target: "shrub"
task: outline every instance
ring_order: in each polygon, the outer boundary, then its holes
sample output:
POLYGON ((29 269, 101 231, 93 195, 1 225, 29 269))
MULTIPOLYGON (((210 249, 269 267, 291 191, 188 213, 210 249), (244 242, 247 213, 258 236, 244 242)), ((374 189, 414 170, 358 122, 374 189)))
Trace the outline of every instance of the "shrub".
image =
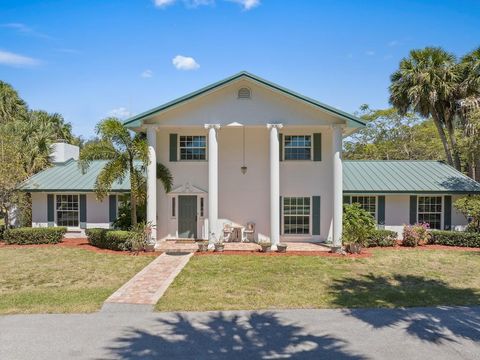
POLYGON ((10 244, 18 244, 22 245, 31 244, 55 244, 61 242, 68 228, 62 227, 49 227, 37 228, 25 227, 23 228, 6 229, 4 233, 4 237, 5 243, 10 244))
POLYGON ((472 232, 480 232, 480 196, 469 196, 458 199, 454 204, 455 208, 460 212, 466 217, 471 217, 471 221, 468 226, 467 229, 472 232))
POLYGON ((91 245, 101 248, 119 251, 124 251, 139 250, 136 245, 137 241, 138 233, 133 231, 115 230, 101 229, 95 228, 86 230, 86 234, 91 245))
POLYGON ((375 231, 375 223, 373 218, 370 213, 361 208, 359 204, 352 204, 350 205, 344 205, 343 222, 343 237, 342 239, 345 244, 356 243, 366 246, 368 245, 368 240, 373 232, 375 231))
POLYGON ((368 242, 367 246, 370 247, 386 247, 395 246, 397 242, 397 233, 394 231, 381 229, 377 229, 373 231, 368 239, 368 242))
POLYGON ((432 231, 430 243, 432 244, 452 246, 467 247, 480 247, 480 233, 465 232, 449 231, 432 231))
POLYGON ((424 245, 428 243, 430 238, 429 229, 429 225, 426 223, 418 223, 414 225, 405 225, 403 231, 403 240, 402 245, 412 247, 420 246, 424 245))
POLYGON ((93 228, 91 229, 87 229, 85 232, 89 242, 92 245, 101 248, 107 248, 106 246, 105 239, 105 235, 108 230, 107 229, 97 228, 93 228))

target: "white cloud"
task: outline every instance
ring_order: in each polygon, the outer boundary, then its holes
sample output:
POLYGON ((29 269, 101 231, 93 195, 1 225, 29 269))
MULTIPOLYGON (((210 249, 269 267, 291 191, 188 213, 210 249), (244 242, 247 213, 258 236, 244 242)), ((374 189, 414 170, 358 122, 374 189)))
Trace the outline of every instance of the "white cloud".
POLYGON ((25 66, 34 66, 39 64, 41 62, 38 60, 33 58, 10 52, 0 50, 0 64, 12 66, 16 66, 20 67, 25 66))
POLYGON ((123 119, 127 118, 133 114, 126 108, 124 107, 118 107, 120 108, 113 109, 108 112, 107 115, 112 117, 116 117, 122 119, 123 119))
POLYGON ((161 8, 166 7, 175 3, 177 1, 175 0, 154 0, 154 3, 156 7, 160 7, 161 8))
POLYGON ((0 26, 5 28, 9 28, 15 30, 20 33, 45 39, 52 39, 50 36, 36 31, 30 27, 22 23, 7 23, 5 24, 1 24, 0 26))
MULTIPOLYGON (((209 5, 214 5, 216 0, 182 0, 182 1, 186 7, 193 8, 200 6, 209 5)), ((223 0, 226 1, 233 2, 241 5, 244 10, 249 10, 259 5, 260 5, 260 0, 223 0)), ((175 0, 153 0, 156 7, 163 8, 167 7, 174 4, 179 1, 175 0)))
POLYGON ((399 45, 399 41, 397 40, 393 40, 389 42, 388 45, 389 47, 393 47, 399 45))
POLYGON ((153 77, 153 71, 149 69, 148 69, 144 71, 139 75, 143 78, 149 78, 153 77))
POLYGON ((200 66, 196 61, 194 58, 180 55, 176 55, 172 60, 172 64, 179 70, 195 70, 199 68, 200 66))
POLYGON ((260 5, 260 0, 227 0, 233 2, 240 4, 243 8, 245 10, 249 10, 259 5, 260 5))
POLYGON ((374 56, 375 54, 375 52, 370 50, 368 51, 367 51, 364 53, 368 56, 374 56))

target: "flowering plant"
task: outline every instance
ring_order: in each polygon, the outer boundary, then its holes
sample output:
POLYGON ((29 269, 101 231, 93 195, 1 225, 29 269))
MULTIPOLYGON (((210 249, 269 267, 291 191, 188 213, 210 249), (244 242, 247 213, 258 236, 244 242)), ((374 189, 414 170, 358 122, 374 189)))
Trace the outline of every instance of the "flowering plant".
POLYGON ((403 232, 403 245, 413 247, 425 245, 429 242, 430 236, 431 236, 429 232, 430 227, 428 223, 417 223, 413 225, 404 225, 403 232))

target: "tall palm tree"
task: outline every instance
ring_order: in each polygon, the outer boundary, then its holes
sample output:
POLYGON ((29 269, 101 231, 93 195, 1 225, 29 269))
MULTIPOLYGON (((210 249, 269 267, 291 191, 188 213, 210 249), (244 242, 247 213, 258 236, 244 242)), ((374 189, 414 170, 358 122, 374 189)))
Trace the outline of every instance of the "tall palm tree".
MULTIPOLYGON (((147 166, 149 162, 148 155, 148 146, 144 134, 141 133, 133 134, 125 127, 119 119, 111 117, 103 120, 96 126, 96 132, 99 138, 97 141, 87 143, 83 148, 80 154, 80 165, 85 171, 92 160, 109 160, 96 179, 95 188, 97 196, 100 200, 105 197, 115 181, 123 181, 129 173, 131 188, 130 196, 131 208, 131 222, 134 227, 137 223, 137 205, 144 197, 144 193, 143 188, 145 184, 144 175, 147 166), (136 165, 136 161, 140 161, 140 166, 136 165)), ((169 171, 166 167, 157 165, 157 176, 162 182, 167 192, 171 190, 172 184, 172 177, 169 171), (158 176, 159 168, 161 176, 158 176)))
POLYGON ((460 78, 460 72, 454 55, 440 48, 431 47, 419 50, 412 50, 407 58, 402 59, 398 70, 391 75, 390 96, 390 103, 397 108, 401 114, 406 114, 410 109, 426 118, 432 117, 443 145, 448 163, 461 171, 461 166, 455 134, 455 124, 456 100, 458 96, 460 78))

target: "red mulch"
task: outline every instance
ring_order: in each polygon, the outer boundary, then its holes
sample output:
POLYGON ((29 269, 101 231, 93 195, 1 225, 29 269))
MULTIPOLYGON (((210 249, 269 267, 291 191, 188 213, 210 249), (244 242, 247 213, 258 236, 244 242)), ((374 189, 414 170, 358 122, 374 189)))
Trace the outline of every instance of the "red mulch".
POLYGON ((3 242, 0 242, 0 248, 35 248, 56 247, 77 248, 86 250, 98 253, 113 254, 131 256, 158 256, 162 253, 158 252, 138 252, 118 251, 106 249, 101 249, 96 247, 89 244, 87 238, 70 238, 62 240, 63 242, 56 244, 47 244, 25 245, 15 245, 17 244, 8 245, 3 242))

